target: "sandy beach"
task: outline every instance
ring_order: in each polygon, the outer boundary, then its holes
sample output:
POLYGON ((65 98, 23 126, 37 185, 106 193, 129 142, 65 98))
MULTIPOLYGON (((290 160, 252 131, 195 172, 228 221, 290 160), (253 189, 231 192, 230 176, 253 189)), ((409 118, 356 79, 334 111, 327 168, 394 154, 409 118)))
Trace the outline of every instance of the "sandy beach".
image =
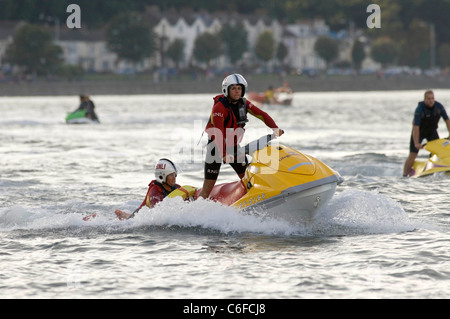
MULTIPOLYGON (((199 78, 191 80, 185 79, 171 79, 167 81, 155 81, 148 79, 134 78, 111 80, 86 80, 72 81, 62 80, 54 81, 42 80, 31 82, 0 82, 0 96, 53 96, 87 94, 92 95, 122 95, 145 94, 172 94, 195 93, 212 93, 219 92, 222 78, 217 76, 211 79, 199 78)), ((435 77, 402 75, 379 78, 375 75, 367 75, 365 76, 319 76, 315 77, 291 76, 286 78, 294 92, 315 92, 348 91, 418 90, 430 88, 435 89, 450 89, 450 76, 435 77)), ((276 76, 246 76, 249 83, 249 91, 263 92, 270 85, 276 87, 282 85, 284 79, 276 76)))

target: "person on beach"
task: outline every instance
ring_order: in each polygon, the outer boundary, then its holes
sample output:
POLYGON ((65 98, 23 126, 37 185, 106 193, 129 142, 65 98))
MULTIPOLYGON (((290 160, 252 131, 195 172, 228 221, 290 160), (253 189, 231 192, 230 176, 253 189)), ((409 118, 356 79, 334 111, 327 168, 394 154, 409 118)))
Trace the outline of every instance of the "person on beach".
POLYGON ((449 139, 450 137, 450 120, 443 105, 435 100, 434 93, 432 90, 427 90, 424 94, 424 101, 419 102, 414 114, 413 125, 410 141, 410 153, 404 164, 403 176, 405 177, 409 176, 412 167, 417 157, 419 150, 423 148, 422 142, 425 138, 428 141, 439 139, 438 130, 438 123, 441 117, 444 119, 449 133, 449 139))
POLYGON ((75 111, 86 110, 86 118, 90 119, 90 120, 99 122, 98 116, 95 112, 95 104, 90 100, 89 96, 85 95, 80 95, 80 104, 77 110, 75 111))
POLYGON ((136 213, 138 213, 141 208, 145 206, 152 208, 158 203, 162 201, 168 195, 173 191, 182 187, 176 183, 177 169, 175 165, 171 160, 165 158, 161 158, 157 163, 155 167, 155 179, 150 182, 148 190, 146 195, 143 201, 139 207, 131 214, 124 212, 120 210, 116 210, 115 212, 118 218, 122 220, 125 219, 133 218, 136 213))
POLYGON ((245 131, 244 127, 247 121, 247 112, 264 122, 274 133, 277 137, 283 134, 274 121, 267 113, 261 110, 244 98, 248 86, 247 82, 243 76, 239 74, 231 74, 224 79, 222 83, 222 94, 218 95, 213 98, 214 102, 210 118, 204 132, 208 133, 208 140, 204 168, 204 179, 203 186, 198 196, 204 198, 208 198, 217 180, 222 162, 230 164, 241 180, 244 176, 245 170, 248 164, 246 157, 241 158, 237 156, 238 145, 242 140, 245 131))

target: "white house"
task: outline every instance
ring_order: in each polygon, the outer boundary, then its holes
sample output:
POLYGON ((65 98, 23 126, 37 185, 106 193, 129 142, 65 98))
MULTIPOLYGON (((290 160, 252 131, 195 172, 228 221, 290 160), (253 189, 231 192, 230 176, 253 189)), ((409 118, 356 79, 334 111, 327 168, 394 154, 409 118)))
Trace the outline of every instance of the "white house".
MULTIPOLYGON (((170 43, 177 39, 181 39, 184 43, 184 58, 181 63, 181 67, 185 67, 191 63, 193 58, 192 57, 196 38, 201 34, 207 32, 214 34, 220 32, 221 28, 221 24, 218 19, 210 19, 207 17, 197 16, 192 19, 180 16, 175 21, 171 21, 170 17, 162 16, 158 22, 153 28, 153 30, 160 40, 160 50, 165 51, 170 43)), ((161 61, 162 57, 160 56, 158 60, 161 61)), ((162 51, 159 55, 163 55, 162 51)))
MULTIPOLYGON (((148 18, 156 22, 153 29, 156 34, 161 40, 161 47, 165 50, 170 43, 176 39, 182 39, 184 42, 184 60, 181 64, 181 67, 185 67, 191 64, 199 65, 193 58, 193 52, 196 38, 202 33, 207 32, 215 34, 220 32, 224 24, 228 22, 236 23, 237 22, 242 22, 247 33, 249 49, 247 56, 252 56, 253 48, 260 34, 266 31, 271 31, 275 39, 281 41, 283 33, 283 27, 278 21, 261 17, 244 17, 240 15, 232 14, 225 14, 221 13, 214 16, 206 13, 183 12, 176 16, 173 12, 165 13, 160 13, 160 18, 155 18, 157 15, 153 7, 152 15, 148 18)), ((222 56, 214 61, 215 67, 220 68, 228 67, 226 57, 222 56)), ((162 61, 161 56, 157 60, 162 61)))
POLYGON ((63 27, 59 33, 59 38, 54 42, 62 48, 63 52, 64 62, 71 65, 78 65, 88 72, 113 72, 116 68, 117 55, 108 50, 103 29, 91 30, 86 28, 74 29, 70 29, 63 27))
POLYGON ((309 20, 305 21, 300 21, 295 24, 286 25, 284 34, 283 35, 283 43, 288 47, 288 55, 287 59, 290 66, 296 69, 322 69, 326 67, 326 63, 314 52, 314 46, 317 39, 320 36, 328 35, 330 31, 329 27, 325 24, 324 20, 309 20))

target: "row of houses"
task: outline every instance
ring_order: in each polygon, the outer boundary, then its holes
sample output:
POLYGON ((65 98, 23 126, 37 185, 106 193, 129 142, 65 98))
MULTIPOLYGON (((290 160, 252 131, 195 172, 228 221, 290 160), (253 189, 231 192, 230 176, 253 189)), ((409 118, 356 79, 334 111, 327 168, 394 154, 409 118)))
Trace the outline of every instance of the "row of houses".
MULTIPOLYGON (((319 36, 327 35, 336 37, 340 39, 341 47, 340 59, 350 61, 350 52, 353 40, 349 37, 333 34, 323 20, 316 20, 302 21, 294 24, 282 25, 279 21, 262 16, 247 16, 235 14, 218 13, 214 14, 191 12, 160 12, 156 7, 149 7, 144 15, 151 25, 160 42, 160 48, 155 55, 144 60, 136 66, 129 65, 123 61, 119 61, 115 53, 108 50, 105 35, 105 29, 92 29, 84 27, 77 29, 68 29, 65 24, 52 26, 48 29, 54 34, 55 42, 63 49, 65 63, 72 65, 79 65, 88 72, 125 72, 131 68, 136 67, 139 71, 171 66, 171 62, 164 58, 164 51, 170 43, 176 39, 182 39, 184 43, 184 58, 179 67, 185 68, 196 64, 193 54, 195 39, 204 32, 216 33, 220 31, 225 23, 242 23, 248 35, 248 44, 249 51, 245 53, 243 60, 250 62, 255 59, 252 50, 260 34, 265 31, 270 31, 278 43, 283 42, 288 50, 288 56, 284 62, 292 68, 297 69, 325 69, 325 63, 314 51, 314 44, 319 36)), ((8 22, 2 21, 0 25, 0 62, 7 46, 11 41, 14 33, 24 22, 8 22)), ((231 67, 225 55, 212 62, 217 69, 231 67)))

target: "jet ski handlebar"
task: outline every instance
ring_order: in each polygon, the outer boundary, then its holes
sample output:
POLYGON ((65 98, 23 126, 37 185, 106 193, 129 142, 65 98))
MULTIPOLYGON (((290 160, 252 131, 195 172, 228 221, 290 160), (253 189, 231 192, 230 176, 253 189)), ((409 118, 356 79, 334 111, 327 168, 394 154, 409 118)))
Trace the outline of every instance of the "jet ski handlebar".
POLYGON ((254 152, 258 150, 260 150, 267 146, 270 142, 272 140, 277 138, 278 137, 274 134, 270 134, 263 136, 258 139, 253 141, 242 147, 243 150, 246 155, 250 155, 254 152))

